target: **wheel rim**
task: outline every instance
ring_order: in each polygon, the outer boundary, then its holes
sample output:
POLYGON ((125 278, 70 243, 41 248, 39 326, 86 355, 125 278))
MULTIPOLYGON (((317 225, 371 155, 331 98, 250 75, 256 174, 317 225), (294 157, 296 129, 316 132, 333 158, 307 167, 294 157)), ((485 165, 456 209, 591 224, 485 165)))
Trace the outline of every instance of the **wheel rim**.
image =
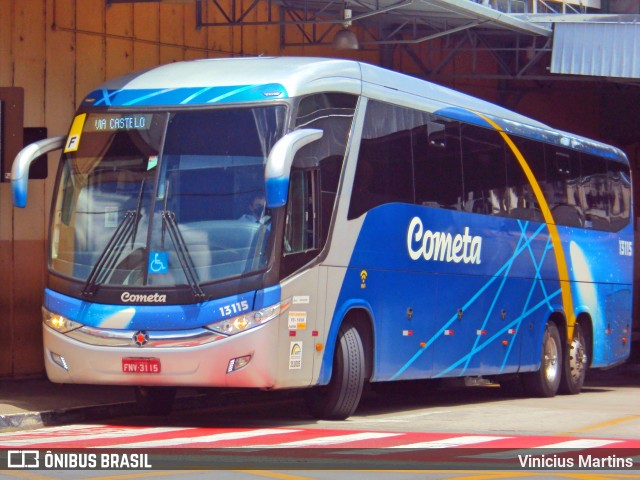
POLYGON ((584 343, 579 335, 574 335, 574 338, 571 343, 570 350, 570 356, 569 360, 570 374, 573 381, 575 382, 579 381, 585 369, 588 360, 585 348, 584 343))
POLYGON ((558 354, 559 350, 555 340, 552 336, 547 334, 545 343, 544 354, 544 372, 546 379, 549 384, 553 384, 558 377, 559 367, 558 354))

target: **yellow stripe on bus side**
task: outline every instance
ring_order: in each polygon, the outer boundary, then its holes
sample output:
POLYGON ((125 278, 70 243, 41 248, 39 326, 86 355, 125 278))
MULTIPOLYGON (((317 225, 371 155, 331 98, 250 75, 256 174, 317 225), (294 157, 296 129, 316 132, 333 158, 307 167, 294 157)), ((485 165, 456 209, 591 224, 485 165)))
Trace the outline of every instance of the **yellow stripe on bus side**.
POLYGON ((514 143, 498 124, 480 113, 473 112, 488 123, 500 134, 511 150, 520 164, 527 178, 539 205, 548 228, 552 243, 560 282, 562 302, 566 317, 567 323, 567 339, 569 343, 572 340, 575 323, 575 318, 567 264, 566 258, 559 234, 549 206, 537 181, 525 158, 514 143))

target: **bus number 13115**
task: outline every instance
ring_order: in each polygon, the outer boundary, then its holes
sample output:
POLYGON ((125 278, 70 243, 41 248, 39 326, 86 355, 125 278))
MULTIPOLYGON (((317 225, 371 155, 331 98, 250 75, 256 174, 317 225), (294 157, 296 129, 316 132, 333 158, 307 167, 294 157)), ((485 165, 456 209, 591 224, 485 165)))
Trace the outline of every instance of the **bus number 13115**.
POLYGON ((232 304, 219 307, 219 310, 222 316, 230 316, 228 315, 237 314, 249 310, 248 301, 244 300, 240 302, 236 302, 232 304))

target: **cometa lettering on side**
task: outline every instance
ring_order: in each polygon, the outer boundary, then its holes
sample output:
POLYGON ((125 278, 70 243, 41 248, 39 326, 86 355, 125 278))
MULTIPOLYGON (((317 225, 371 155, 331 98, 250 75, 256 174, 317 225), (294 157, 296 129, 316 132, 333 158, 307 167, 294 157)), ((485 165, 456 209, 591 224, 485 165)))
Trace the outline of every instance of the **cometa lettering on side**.
POLYGON ((425 230, 422 221, 419 217, 414 217, 410 222, 407 233, 407 247, 409 255, 412 260, 418 260, 422 257, 425 261, 442 261, 447 262, 481 264, 482 236, 470 236, 468 227, 464 227, 464 233, 453 235, 449 233, 425 230))

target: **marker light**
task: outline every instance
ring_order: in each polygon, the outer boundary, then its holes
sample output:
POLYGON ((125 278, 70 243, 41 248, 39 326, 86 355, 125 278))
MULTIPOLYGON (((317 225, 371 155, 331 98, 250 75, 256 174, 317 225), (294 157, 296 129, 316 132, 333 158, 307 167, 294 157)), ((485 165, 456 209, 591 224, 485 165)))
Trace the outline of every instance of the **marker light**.
POLYGON ((241 357, 235 358, 230 360, 228 365, 227 372, 228 373, 238 370, 246 366, 252 360, 252 355, 246 355, 241 357))
POLYGON ((262 309, 213 323, 205 327, 216 332, 228 335, 233 335, 264 324, 277 317, 289 308, 290 302, 287 300, 262 309))
POLYGON ((51 358, 54 362, 65 370, 68 371, 69 369, 66 361, 64 357, 53 352, 50 352, 51 358))
POLYGON ((55 330, 61 333, 66 333, 72 330, 82 327, 82 324, 71 320, 61 315, 52 312, 43 307, 42 310, 43 317, 43 321, 46 325, 55 330))

